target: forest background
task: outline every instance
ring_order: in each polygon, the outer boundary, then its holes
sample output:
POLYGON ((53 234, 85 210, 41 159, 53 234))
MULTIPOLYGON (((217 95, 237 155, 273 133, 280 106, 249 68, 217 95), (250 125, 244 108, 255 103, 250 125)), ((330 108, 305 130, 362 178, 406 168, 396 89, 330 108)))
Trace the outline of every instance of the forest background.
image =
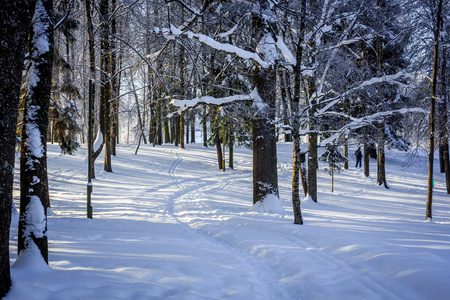
MULTIPOLYGON (((349 145, 362 145, 365 177, 370 175, 370 157, 377 159, 377 183, 389 189, 385 156, 386 147, 404 150, 427 149, 429 156, 428 192, 425 218, 432 219, 433 174, 435 149, 440 153, 440 171, 446 174, 447 189, 450 193, 450 172, 448 154, 448 107, 449 0, 308 1, 192 1, 38 0, 1 3, 0 96, 1 112, 0 169, 1 195, 0 295, 6 294, 10 285, 9 260, 9 228, 11 220, 15 146, 20 145, 20 218, 18 248, 19 254, 36 245, 45 261, 48 261, 47 210, 50 206, 46 159, 47 142, 60 144, 62 153, 71 155, 80 144, 88 143, 89 169, 88 182, 95 178, 94 161, 103 155, 105 172, 113 172, 111 156, 116 154, 116 143, 134 143, 138 154, 140 143, 172 143, 181 148, 194 141, 199 126, 203 132, 203 146, 216 146, 218 169, 226 170, 224 151, 229 150, 228 167, 233 168, 233 146, 251 147, 253 154, 253 202, 257 203, 278 193, 276 142, 281 141, 293 142, 292 204, 295 224, 303 224, 299 199, 305 195, 317 203, 317 171, 319 159, 329 163, 331 173, 340 168, 348 168, 349 145), (325 147, 324 155, 318 156, 318 147, 325 147)), ((93 190, 88 183, 87 194, 93 190)))

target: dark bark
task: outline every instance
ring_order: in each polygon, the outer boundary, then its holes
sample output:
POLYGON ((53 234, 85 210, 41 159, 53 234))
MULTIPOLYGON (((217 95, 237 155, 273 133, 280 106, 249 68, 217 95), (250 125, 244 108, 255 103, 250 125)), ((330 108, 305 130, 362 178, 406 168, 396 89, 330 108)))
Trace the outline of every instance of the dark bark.
POLYGON ((110 31, 109 16, 109 0, 101 0, 99 3, 99 11, 101 22, 101 70, 102 70, 100 78, 102 84, 100 90, 100 123, 103 134, 105 155, 104 160, 104 171, 108 172, 112 172, 111 151, 111 101, 110 103, 111 95, 111 47, 109 35, 110 31))
POLYGON ((377 164, 378 168, 377 175, 377 183, 380 185, 384 185, 385 188, 389 188, 387 184, 386 178, 385 165, 385 144, 384 139, 385 131, 384 133, 385 128, 384 124, 380 125, 379 126, 378 149, 378 157, 377 164))
MULTIPOLYGON (((440 138, 440 149, 441 169, 441 173, 445 173, 445 177, 447 192, 447 194, 450 194, 450 167, 449 154, 448 131, 448 112, 447 108, 448 104, 447 77, 447 50, 443 49, 442 55, 442 59, 440 71, 441 80, 440 92, 441 98, 439 110, 440 114, 439 116, 440 138)), ((441 37, 442 44, 444 42, 443 39, 445 37, 441 37)))
POLYGON ((203 139, 203 146, 205 147, 209 146, 207 144, 208 137, 207 128, 207 110, 206 105, 203 105, 202 108, 202 121, 203 139))
POLYGON ((196 143, 195 132, 195 114, 193 111, 191 114, 190 127, 191 139, 191 143, 196 143))
POLYGON ((435 126, 435 108, 437 85, 438 68, 439 50, 439 45, 442 22, 442 10, 443 0, 440 0, 438 4, 436 19, 436 25, 434 31, 434 51, 433 72, 431 92, 430 108, 429 133, 429 155, 428 159, 429 164, 428 175, 428 189, 426 207, 426 220, 432 219, 432 201, 434 180, 433 176, 434 166, 434 158, 435 126))
MULTIPOLYGON (((380 185, 384 185, 385 188, 388 188, 386 177, 385 164, 385 124, 381 122, 378 125, 378 150, 377 173, 377 183, 380 185)), ((377 60, 377 66, 378 76, 382 76, 384 74, 383 65, 383 39, 381 36, 377 36, 376 42, 377 60)), ((382 83, 378 88, 379 95, 378 96, 378 101, 380 105, 385 100, 384 91, 383 92, 384 86, 382 83)), ((381 5, 379 0, 378 5, 381 5)))
POLYGON ((36 1, 7 1, 1 0, 0 5, 0 68, 2 72, 0 76, 0 191, 0 298, 6 295, 11 286, 10 267, 9 246, 13 183, 13 177, 18 109, 19 95, 22 75, 22 71, 31 19, 33 15, 36 1))
POLYGON ((19 255, 34 243, 38 248, 44 260, 48 263, 48 240, 46 235, 47 227, 48 189, 47 182, 47 149, 46 144, 48 125, 48 118, 50 98, 52 83, 53 51, 54 45, 52 17, 53 13, 53 0, 44 0, 36 2, 36 13, 33 20, 34 28, 31 35, 30 57, 31 65, 29 77, 26 81, 25 106, 22 132, 20 166, 20 215, 18 235, 18 251, 19 255), (48 47, 43 47, 42 41, 48 41, 48 47), (40 136, 39 142, 35 137, 40 136), (35 80, 36 76, 40 80, 35 80))
MULTIPOLYGON (((171 140, 169 126, 169 121, 166 117, 163 122, 164 126, 163 125, 164 131, 164 143, 171 143, 171 140)), ((161 104, 163 109, 163 115, 166 115, 167 113, 166 105, 165 102, 161 102, 163 103, 161 104)))
POLYGON ((90 178, 95 178, 95 169, 94 162, 97 157, 100 153, 95 156, 92 152, 94 151, 92 143, 93 143, 93 137, 92 112, 94 104, 95 94, 95 65, 94 32, 92 18, 92 6, 91 0, 85 0, 86 20, 86 25, 88 36, 89 62, 89 101, 89 114, 92 116, 88 117, 89 121, 88 135, 88 148, 91 153, 90 172, 90 178))
MULTIPOLYGON (((110 138, 111 148, 111 154, 115 156, 116 154, 116 145, 118 130, 118 125, 116 122, 118 114, 118 107, 119 103, 117 98, 120 92, 120 87, 118 87, 118 78, 116 73, 117 65, 117 52, 116 41, 111 39, 110 44, 110 66, 111 64, 110 71, 110 81, 111 87, 110 87, 112 99, 116 99, 111 101, 110 102, 111 110, 110 114, 111 134, 110 138)), ((111 20, 111 33, 116 36, 117 30, 116 18, 114 15, 111 20)), ((116 0, 111 0, 111 11, 115 12, 116 8, 116 0)))
POLYGON ((307 186, 305 169, 303 168, 305 160, 305 154, 301 152, 301 143, 299 131, 300 130, 299 117, 300 94, 301 84, 301 64, 303 57, 303 49, 305 22, 304 14, 306 9, 306 0, 302 0, 301 7, 300 32, 296 50, 296 58, 297 64, 293 67, 294 75, 294 91, 291 104, 292 124, 293 155, 293 165, 292 188, 292 199, 294 218, 294 224, 303 224, 303 221, 301 211, 300 188, 300 179, 301 181, 305 197, 307 194, 307 186))
MULTIPOLYGON (((276 134, 274 122, 275 118, 276 86, 276 71, 274 66, 263 68, 259 66, 255 66, 252 75, 252 80, 253 86, 257 91, 262 102, 266 105, 264 109, 257 111, 253 120, 252 119, 253 131, 253 203, 264 200, 266 196, 272 194, 279 197, 278 186, 277 161, 276 134)), ((276 27, 263 17, 262 12, 253 14, 252 25, 254 31, 252 39, 253 44, 260 42, 264 35, 271 31, 271 29, 276 27)), ((261 11, 268 9, 266 1, 259 1, 260 5, 261 11)))
MULTIPOLYGON (((180 94, 183 100, 184 99, 185 99, 186 92, 184 74, 185 64, 184 51, 184 47, 180 47, 180 58, 179 62, 180 74, 180 94)), ((179 129, 180 131, 179 136, 180 148, 183 149, 185 148, 185 117, 184 113, 180 113, 180 119, 179 129)))
MULTIPOLYGON (((368 143, 366 142, 364 142, 364 173, 366 177, 369 177, 370 175, 370 147, 368 143)), ((364 138, 367 139, 366 135, 364 138)))
POLYGON ((310 133, 308 140, 308 163, 307 161, 308 169, 308 176, 307 180, 308 184, 308 194, 314 202, 318 202, 317 197, 317 179, 318 159, 318 155, 317 150, 318 146, 317 139, 317 133, 310 133))
POLYGON ((229 137, 229 143, 228 141, 229 151, 229 168, 232 169, 234 168, 234 161, 233 163, 234 157, 234 136, 232 132, 229 137))

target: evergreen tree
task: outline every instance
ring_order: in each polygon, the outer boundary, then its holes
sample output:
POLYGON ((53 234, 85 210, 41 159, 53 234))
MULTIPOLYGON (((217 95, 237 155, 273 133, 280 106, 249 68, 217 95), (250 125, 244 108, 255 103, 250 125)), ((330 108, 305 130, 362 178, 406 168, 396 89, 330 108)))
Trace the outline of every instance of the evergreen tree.
POLYGON ((331 192, 335 191, 334 190, 334 175, 335 171, 339 171, 338 172, 342 169, 343 165, 342 164, 348 159, 341 154, 337 145, 329 145, 328 147, 327 145, 325 152, 320 156, 319 160, 324 161, 322 162, 328 163, 329 167, 329 174, 331 175, 332 179, 332 183, 331 192))

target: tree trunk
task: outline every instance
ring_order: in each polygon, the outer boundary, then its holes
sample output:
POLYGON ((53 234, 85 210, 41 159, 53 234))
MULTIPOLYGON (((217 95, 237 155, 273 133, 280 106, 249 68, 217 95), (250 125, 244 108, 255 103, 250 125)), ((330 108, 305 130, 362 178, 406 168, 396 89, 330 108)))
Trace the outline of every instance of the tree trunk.
POLYGON ((305 197, 307 193, 307 184, 303 167, 305 160, 305 156, 301 151, 301 144, 299 116, 300 95, 301 83, 301 65, 303 57, 303 48, 304 36, 305 22, 306 0, 302 0, 301 7, 301 13, 299 38, 296 50, 296 58, 297 64, 293 67, 294 75, 294 88, 293 97, 288 97, 292 100, 290 104, 291 110, 291 122, 292 132, 291 136, 293 143, 293 165, 292 188, 292 199, 294 218, 294 224, 303 224, 301 209, 300 191, 299 182, 301 180, 305 197))
POLYGON ((430 146, 428 161, 429 159, 428 180, 428 189, 426 207, 426 220, 432 219, 432 201, 434 180, 433 176, 434 156, 434 146, 435 124, 435 105, 437 85, 438 60, 439 56, 439 44, 441 31, 442 21, 443 21, 441 16, 442 10, 443 0, 440 0, 438 6, 436 18, 436 25, 434 33, 434 51, 433 74, 431 91, 430 108, 430 117, 429 148, 430 146))
MULTIPOLYGON (((265 108, 256 112, 252 121, 253 129, 253 204, 263 200, 268 195, 272 195, 279 196, 278 187, 277 160, 276 135, 274 122, 275 118, 276 88, 276 71, 274 67, 261 68, 260 66, 255 66, 252 75, 252 83, 262 101, 266 106, 265 108)), ((254 31, 253 42, 260 42, 275 26, 267 19, 263 19, 262 14, 263 10, 269 9, 266 2, 260 0, 261 15, 257 14, 253 14, 252 25, 254 31)))
MULTIPOLYGON (((299 185, 300 181, 301 163, 301 155, 300 141, 298 135, 294 133, 293 144, 293 166, 292 189, 292 200, 294 216, 294 224, 303 224, 303 221, 301 211, 300 189, 299 185)), ((305 193, 305 185, 303 185, 304 191, 305 193)), ((303 179, 302 182, 303 184, 303 179)))
POLYGON ((317 177, 318 159, 318 155, 317 151, 318 149, 317 138, 317 134, 313 133, 309 133, 308 144, 308 174, 307 178, 308 186, 307 191, 308 189, 308 194, 314 202, 317 202, 317 177))
POLYGON ((229 148, 229 168, 232 169, 234 168, 234 161, 233 163, 234 157, 234 136, 232 132, 229 137, 229 144, 228 142, 229 148))
POLYGON ((221 142, 220 137, 218 134, 216 140, 215 144, 216 146, 217 157, 219 169, 223 169, 223 163, 222 165, 223 155, 221 146, 221 142))
POLYGON ((0 234, 0 299, 7 294, 11 285, 9 246, 12 204, 13 184, 14 175, 13 175, 15 155, 19 94, 22 76, 23 62, 24 60, 31 19, 34 13, 35 5, 35 1, 26 1, 18 0, 16 1, 2 1, 0 8, 0 35, 1 39, 0 48, 0 68, 2 71, 0 77, 0 126, 0 234))
POLYGON ((48 264, 48 240, 46 234, 47 229, 48 187, 46 183, 47 175, 47 148, 46 144, 48 124, 48 113, 52 83, 53 51, 54 45, 52 17, 53 13, 53 0, 37 0, 36 5, 36 13, 33 19, 34 28, 31 36, 31 65, 29 77, 26 81, 25 105, 21 145, 20 170, 20 215, 18 235, 18 254, 20 255, 34 244, 38 247, 44 261, 48 264), (48 41, 46 45, 42 45, 42 41, 48 41))
POLYGON ((111 80, 110 76, 111 72, 111 65, 110 61, 111 57, 111 53, 109 35, 110 26, 109 25, 109 0, 101 0, 99 3, 99 12, 101 20, 101 75, 100 102, 101 109, 100 110, 100 120, 104 141, 105 158, 104 159, 104 171, 108 172, 112 172, 111 155, 111 106, 110 102, 111 96, 111 80))
POLYGON ((185 136, 184 130, 185 132, 185 125, 184 113, 181 113, 179 117, 180 124, 179 125, 179 138, 180 148, 183 149, 185 148, 185 144, 184 140, 185 136))
POLYGON ((191 116, 190 125, 191 139, 191 143, 196 143, 195 132, 195 115, 194 111, 192 111, 191 116))
MULTIPOLYGON (((440 92, 441 96, 440 109, 440 118, 439 122, 440 126, 440 152, 442 152, 442 156, 441 173, 445 173, 445 177, 447 192, 447 194, 450 194, 450 168, 449 155, 448 132, 448 109, 447 111, 448 103, 447 78, 447 50, 443 49, 441 67, 440 71, 441 77, 441 83, 442 83, 440 92)), ((442 43, 444 43, 443 36, 441 36, 442 43)))
MULTIPOLYGON (((377 183, 380 185, 384 185, 387 189, 388 187, 386 180, 385 163, 385 123, 378 123, 378 159, 377 168, 377 183)), ((377 58, 377 66, 378 76, 382 76, 384 74, 383 67, 383 40, 381 36, 377 36, 376 42, 377 58)), ((384 98, 383 84, 378 86, 378 94, 379 92, 378 101, 380 103, 386 100, 384 98)), ((381 6, 381 2, 382 1, 378 0, 378 5, 381 6)))
POLYGON ((384 138, 385 132, 385 127, 384 123, 379 125, 378 147, 378 154, 377 167, 378 165, 377 174, 377 183, 380 185, 384 185, 384 187, 388 189, 389 188, 387 184, 386 178, 385 165, 385 142, 384 138))
POLYGON ((174 133, 173 135, 174 139, 174 143, 176 147, 178 147, 180 139, 180 116, 178 115, 176 116, 175 116, 173 120, 174 124, 173 123, 174 133))
POLYGON ((202 108, 202 121, 203 139, 203 146, 205 147, 209 146, 207 144, 208 137, 207 126, 207 112, 206 105, 203 105, 202 108))
MULTIPOLYGON (((171 140, 169 126, 169 120, 166 118, 165 117, 163 122, 164 126, 164 143, 169 143, 173 142, 171 140)), ((167 107, 165 101, 163 101, 161 105, 164 113, 163 115, 165 115, 169 112, 167 112, 167 107)))
MULTIPOLYGON (((370 149, 369 145, 367 141, 365 141, 364 144, 364 173, 366 177, 369 177, 370 175, 370 149)), ((367 140, 367 133, 365 133, 365 135, 364 139, 367 140)))
MULTIPOLYGON (((118 112, 118 97, 120 92, 117 88, 117 78, 116 73, 117 65, 116 42, 111 38, 110 45, 110 85, 111 94, 112 102, 110 101, 111 110, 110 111, 110 120, 111 132, 110 140, 111 154, 115 156, 116 154, 116 143, 117 131, 116 116, 118 112)), ((111 22, 111 32, 113 35, 117 35, 116 17, 112 15, 111 22)), ((115 13, 116 7, 116 0, 111 0, 111 11, 115 13)))
POLYGON ((332 184, 331 189, 332 194, 334 191, 334 166, 330 165, 331 169, 332 184))
POLYGON ((90 155, 88 155, 89 162, 87 166, 91 169, 87 172, 90 173, 89 178, 95 178, 95 168, 94 164, 95 158, 93 152, 93 124, 92 115, 94 107, 95 91, 95 60, 94 37, 94 32, 92 18, 92 9, 91 0, 85 0, 86 18, 86 25, 88 37, 89 59, 89 84, 90 88, 89 95, 88 130, 88 151, 90 151, 90 155))

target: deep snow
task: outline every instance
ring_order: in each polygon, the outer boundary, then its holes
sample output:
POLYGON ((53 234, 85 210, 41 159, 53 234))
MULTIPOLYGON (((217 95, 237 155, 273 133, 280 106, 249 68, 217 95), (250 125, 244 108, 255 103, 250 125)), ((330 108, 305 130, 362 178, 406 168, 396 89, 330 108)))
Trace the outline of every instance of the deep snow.
MULTIPOLYGON (((171 145, 157 146, 141 145, 137 156, 133 146, 119 145, 117 157, 113 158, 113 173, 102 172, 101 158, 97 164, 92 199, 94 219, 86 219, 86 202, 87 166, 84 149, 71 156, 60 155, 59 146, 48 145, 48 165, 52 215, 48 217, 49 267, 37 259, 35 248, 16 261, 17 233, 17 213, 13 218, 11 238, 12 289, 5 299, 274 299, 446 299, 450 293, 450 200, 446 193, 442 175, 436 170, 436 184, 434 192, 433 221, 425 222, 427 167, 424 155, 407 168, 408 156, 404 153, 387 151, 387 178, 390 190, 376 185, 376 166, 374 160, 371 166, 372 176, 366 179, 361 168, 355 170, 353 150, 349 169, 335 175, 335 192, 331 194, 331 179, 321 162, 319 173, 319 204, 306 199, 302 204, 304 226, 294 225, 290 199, 292 163, 292 144, 278 143, 278 160, 281 204, 270 199, 258 207, 252 207, 252 191, 251 150, 235 149, 235 169, 222 172, 216 168, 215 150, 188 143, 183 151, 171 145)), ((18 191, 14 196, 18 208, 18 191)))

